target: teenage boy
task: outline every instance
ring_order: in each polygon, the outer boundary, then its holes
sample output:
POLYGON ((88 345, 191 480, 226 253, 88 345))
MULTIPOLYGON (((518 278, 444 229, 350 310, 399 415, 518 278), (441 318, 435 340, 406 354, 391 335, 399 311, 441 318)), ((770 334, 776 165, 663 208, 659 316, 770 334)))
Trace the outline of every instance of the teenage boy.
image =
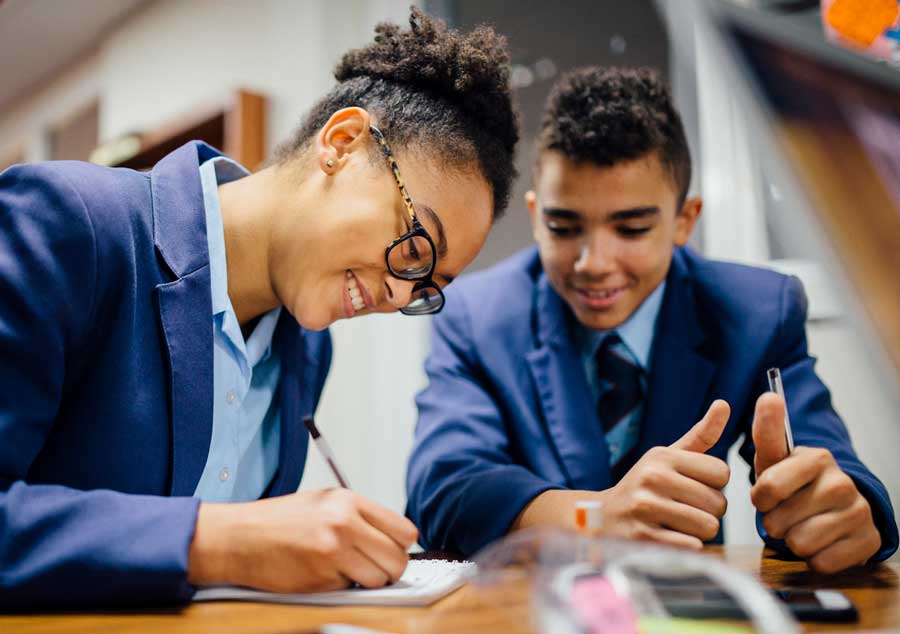
POLYGON ((409 516, 419 526, 425 546, 471 553, 512 530, 535 525, 572 525, 576 500, 602 500, 606 534, 695 548, 718 537, 727 502, 721 490, 730 478, 725 457, 730 446, 743 438, 740 453, 753 468, 751 499, 758 511, 757 528, 767 543, 804 559, 817 571, 834 572, 894 553, 899 539, 888 492, 856 457, 844 425, 831 406, 828 389, 816 375, 805 338, 806 300, 800 281, 770 271, 706 260, 686 246, 703 206, 698 198, 687 198, 692 164, 682 125, 665 86, 652 71, 588 68, 568 74, 552 89, 543 118, 535 170, 535 189, 525 196, 537 245, 461 282, 448 293, 447 309, 434 322, 433 350, 426 366, 430 384, 417 398, 420 415, 408 474, 409 516), (783 427, 784 401, 767 391, 766 368, 781 368, 797 448, 789 456, 783 427))

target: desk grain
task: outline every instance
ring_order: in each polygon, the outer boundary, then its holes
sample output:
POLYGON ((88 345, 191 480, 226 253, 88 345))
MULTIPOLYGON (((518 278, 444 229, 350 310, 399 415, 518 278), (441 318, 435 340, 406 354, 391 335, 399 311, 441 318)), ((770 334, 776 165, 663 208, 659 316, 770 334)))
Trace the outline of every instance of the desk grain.
MULTIPOLYGON (((55 633, 138 634, 164 632, 202 634, 298 634, 315 632, 324 623, 347 623, 399 634, 413 633, 436 634, 532 634, 536 632, 529 603, 529 586, 522 581, 489 588, 467 586, 427 608, 315 607, 223 602, 198 604, 179 609, 161 609, 138 612, 97 612, 21 615, 0 615, 0 632, 22 634, 55 633)), ((847 625, 804 624, 805 631, 821 631, 900 628, 900 563, 879 564, 829 577, 810 573, 803 562, 781 560, 756 546, 707 547, 708 552, 753 575, 770 587, 833 588, 846 593, 860 610, 860 623, 847 625)))

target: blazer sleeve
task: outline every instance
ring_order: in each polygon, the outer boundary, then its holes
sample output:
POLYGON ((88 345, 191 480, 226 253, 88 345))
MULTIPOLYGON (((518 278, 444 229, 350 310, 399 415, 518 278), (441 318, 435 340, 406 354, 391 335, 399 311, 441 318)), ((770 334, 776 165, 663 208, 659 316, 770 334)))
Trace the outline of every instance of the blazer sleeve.
MULTIPOLYGON (((842 470, 852 478, 860 492, 870 503, 875 524, 882 536, 882 547, 872 559, 877 562, 886 559, 898 549, 898 529, 888 492, 878 478, 868 470, 855 453, 846 427, 832 406, 830 392, 814 371, 815 359, 808 354, 805 326, 807 314, 807 299, 800 280, 795 277, 787 277, 782 288, 781 315, 779 330, 766 356, 771 362, 767 367, 775 366, 781 369, 795 444, 829 449, 842 470)), ((746 439, 741 448, 742 457, 751 465, 751 482, 755 482, 755 475, 752 471, 755 452, 750 431, 752 415, 746 426, 746 439)), ((769 537, 761 524, 761 514, 757 513, 756 522, 758 532, 768 546, 784 552, 790 552, 784 541, 769 537)), ((763 378, 755 393, 761 394, 769 388, 763 378)))
POLYGON ((479 359, 464 298, 457 294, 434 320, 431 353, 425 365, 429 385, 417 397, 419 417, 407 474, 408 516, 420 529, 420 540, 425 549, 439 549, 470 555, 489 543, 505 535, 526 504, 542 492, 561 487, 537 476, 517 462, 504 420, 479 359))
POLYGON ((58 167, 47 164, 14 167, 0 173, 0 386, 0 544, 0 610, 168 603, 188 600, 193 592, 186 582, 188 545, 192 539, 199 503, 196 499, 132 495, 106 490, 83 491, 52 484, 28 483, 29 470, 72 392, 75 370, 70 361, 85 343, 94 318, 99 270, 93 227, 83 200, 58 167))

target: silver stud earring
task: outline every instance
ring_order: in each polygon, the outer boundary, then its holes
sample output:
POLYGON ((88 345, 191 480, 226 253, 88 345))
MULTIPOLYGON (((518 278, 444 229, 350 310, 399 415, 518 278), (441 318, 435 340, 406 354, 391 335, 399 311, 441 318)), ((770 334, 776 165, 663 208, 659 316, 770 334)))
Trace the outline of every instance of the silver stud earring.
POLYGON ((333 168, 335 163, 333 159, 328 159, 326 162, 326 166, 329 168, 333 168))

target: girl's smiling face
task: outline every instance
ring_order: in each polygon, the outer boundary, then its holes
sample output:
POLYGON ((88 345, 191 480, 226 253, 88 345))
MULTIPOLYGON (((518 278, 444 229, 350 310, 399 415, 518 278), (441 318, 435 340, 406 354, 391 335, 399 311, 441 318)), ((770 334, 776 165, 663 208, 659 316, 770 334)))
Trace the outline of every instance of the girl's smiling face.
MULTIPOLYGON (((304 214, 284 210, 273 225, 273 249, 270 263, 272 287, 279 300, 304 328, 320 330, 337 320, 377 312, 395 312, 409 303, 415 282, 396 278, 388 270, 384 255, 387 246, 410 229, 410 220, 400 189, 368 125, 368 115, 358 109, 348 109, 350 116, 339 117, 337 112, 316 139, 316 163, 305 175, 304 214)), ((432 279, 437 286, 444 287, 474 259, 486 239, 492 221, 493 201, 489 184, 478 172, 444 167, 427 155, 427 149, 415 148, 393 148, 402 177, 417 216, 437 247, 437 260, 432 279)))

